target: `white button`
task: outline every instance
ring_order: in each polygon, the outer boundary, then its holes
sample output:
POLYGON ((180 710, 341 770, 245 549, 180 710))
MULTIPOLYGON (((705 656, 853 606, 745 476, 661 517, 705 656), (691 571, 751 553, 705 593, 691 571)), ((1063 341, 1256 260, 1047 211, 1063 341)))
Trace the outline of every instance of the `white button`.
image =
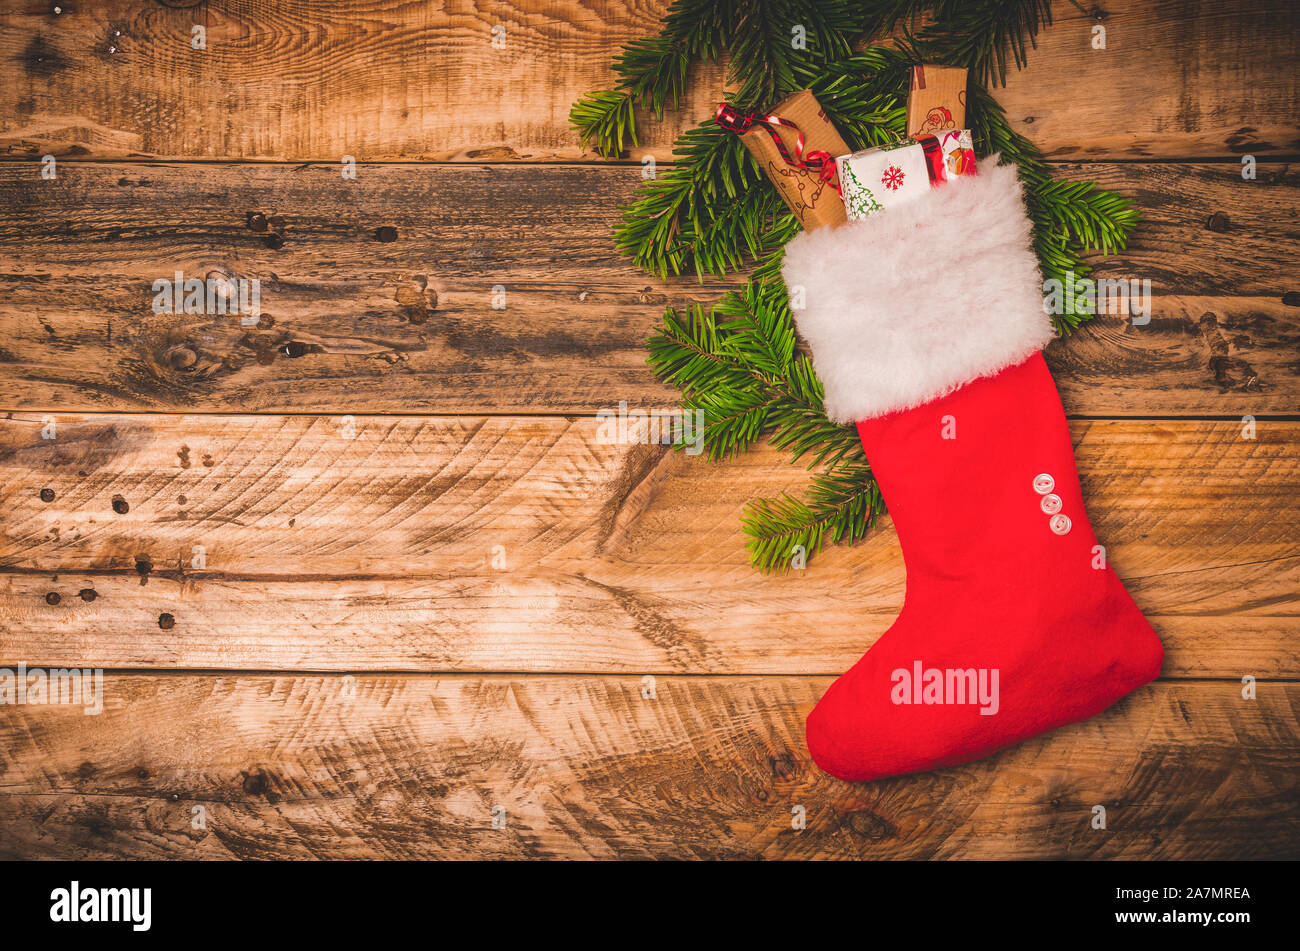
POLYGON ((1057 494, 1049 494, 1042 497, 1040 502, 1040 506, 1043 512, 1049 515, 1054 515, 1060 511, 1062 507, 1062 500, 1057 494))
POLYGON ((1036 476, 1033 481, 1034 490, 1041 495, 1045 495, 1051 492, 1054 488, 1055 483, 1053 477, 1049 474, 1043 473, 1036 476))
POLYGON ((1064 514, 1059 514, 1052 517, 1049 521, 1049 525, 1052 531, 1059 535, 1065 535, 1071 530, 1072 524, 1070 518, 1064 514))

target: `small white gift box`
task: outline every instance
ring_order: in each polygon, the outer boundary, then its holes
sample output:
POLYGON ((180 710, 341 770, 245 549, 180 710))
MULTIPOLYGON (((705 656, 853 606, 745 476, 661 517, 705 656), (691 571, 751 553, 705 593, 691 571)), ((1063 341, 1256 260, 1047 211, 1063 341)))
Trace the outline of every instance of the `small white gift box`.
POLYGON ((977 171, 971 132, 963 129, 942 131, 918 137, 927 155, 931 180, 936 184, 950 181, 958 175, 976 175, 977 171))
POLYGON ((924 150, 919 143, 907 141, 883 147, 870 149, 836 158, 847 216, 851 220, 862 220, 879 211, 909 202, 929 191, 930 183, 924 150))

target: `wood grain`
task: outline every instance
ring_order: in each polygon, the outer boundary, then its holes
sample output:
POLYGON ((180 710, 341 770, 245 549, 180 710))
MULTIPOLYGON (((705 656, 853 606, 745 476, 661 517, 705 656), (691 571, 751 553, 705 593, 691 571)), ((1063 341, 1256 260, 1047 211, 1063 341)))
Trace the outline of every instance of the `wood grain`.
MULTIPOLYGON (((39 181, 31 169, 0 163, 0 206, 12 212, 0 235, 0 406, 28 409, 285 412, 588 413, 619 402, 666 406, 676 394, 655 381, 645 363, 644 339, 658 327, 664 306, 717 299, 719 283, 654 282, 614 253, 610 233, 640 177, 627 168, 579 166, 373 166, 349 183, 328 167, 65 164, 56 181, 39 181), (256 328, 224 315, 154 315, 152 282, 180 272, 261 281, 263 317, 256 328), (248 215, 266 215, 266 232, 249 230, 248 215), (395 228, 396 241, 375 240, 382 227, 395 228), (283 238, 282 248, 266 247, 268 233, 283 238)), ((1258 181, 1243 181, 1233 166, 1129 165, 1068 166, 1066 177, 1091 178, 1136 200, 1145 218, 1128 251, 1098 274, 1149 281, 1154 299, 1150 324, 1134 327, 1124 314, 1110 315, 1048 351, 1068 412, 1087 415, 1280 414, 1300 407, 1300 308, 1281 303, 1300 269, 1300 217, 1300 179, 1286 166, 1261 166, 1258 181), (1229 221, 1226 233, 1204 227, 1212 211, 1229 221)))
MULTIPOLYGON (((0 422, 0 504, 7 513, 0 539, 0 655, 34 664, 247 669, 782 673, 839 673, 887 628, 901 605, 905 576, 894 533, 885 525, 856 548, 827 551, 803 571, 772 579, 749 569, 739 519, 746 499, 802 489, 807 475, 769 448, 717 465, 658 446, 606 443, 595 419, 298 417, 142 416, 56 417, 56 439, 44 440, 42 416, 18 415, 0 422)), ((1237 422, 1077 421, 1072 425, 1085 496, 1108 557, 1167 642, 1170 676, 1300 676, 1293 642, 1300 625, 1300 556, 1296 551, 1300 423, 1261 421, 1252 440, 1237 422)))
POLYGON ((613 253, 610 233, 640 179, 642 154, 669 161, 672 140, 724 95, 721 67, 701 68, 682 111, 641 127, 642 143, 624 164, 595 164, 567 125, 568 106, 586 90, 612 85, 609 61, 623 42, 655 31, 669 0, 474 4, 281 2, 34 4, 0 0, 0 374, 0 666, 107 666, 104 713, 73 706, 6 706, 0 718, 0 858, 1159 858, 1300 859, 1300 553, 1300 307, 1300 182, 1287 162, 1300 153, 1295 6, 1286 0, 1107 0, 1100 21, 1063 1, 1025 69, 997 94, 1011 121, 1075 179, 1091 179, 1134 199, 1145 218, 1128 251, 1097 274, 1153 282, 1152 322, 1103 317, 1047 351, 1071 424, 1086 499, 1109 558, 1167 645, 1163 676, 1103 714, 963 767, 856 787, 825 777, 807 757, 802 721, 825 688, 889 626, 902 602, 905 573, 888 518, 861 545, 824 552, 804 571, 773 579, 749 569, 738 521, 746 500, 802 488, 807 476, 768 447, 718 465, 653 446, 603 442, 590 415, 607 406, 667 406, 676 394, 652 380, 643 349, 665 306, 717 299, 727 282, 651 281, 613 253), (253 328, 219 316, 153 314, 151 282, 176 272, 262 281, 265 313, 253 328), (42 181, 36 159, 58 155, 58 178, 42 181), (1242 180, 1240 155, 1273 160, 1242 180), (207 27, 207 51, 189 48, 194 23, 207 27), (360 162, 356 182, 339 174, 344 154, 360 162), (1241 697, 1243 675, 1258 678, 1258 699, 1241 697), (1106 806, 1108 829, 1092 830, 1093 806, 1106 806), (506 50, 490 47, 496 24, 506 26, 506 50), (1089 48, 1099 21, 1107 48, 1089 48))
POLYGON ((648 700, 638 678, 541 677, 109 676, 104 680, 105 710, 94 717, 73 706, 22 706, 0 719, 0 856, 7 858, 752 858, 1089 858, 1193 859, 1295 858, 1300 851, 1300 776, 1294 767, 1300 685, 1263 683, 1255 700, 1243 700, 1238 684, 1200 683, 1148 685, 1093 720, 1072 725, 967 766, 858 786, 833 781, 812 765, 803 747, 803 718, 830 681, 824 678, 658 678, 648 700), (1090 828, 1096 804, 1107 809, 1107 829, 1090 828), (806 829, 793 829, 794 808, 806 811, 806 829), (194 807, 204 809, 204 827, 195 829, 194 807))
MULTIPOLYGON (((571 160, 584 157, 566 116, 573 101, 591 89, 612 87, 611 58, 626 41, 656 33, 669 0, 500 3, 454 7, 380 0, 342 4, 298 0, 267 6, 213 0, 200 6, 111 0, 95 4, 30 5, 9 1, 0 12, 0 59, 11 65, 0 76, 0 154, 27 160, 45 154, 104 157, 153 156, 338 162, 347 153, 361 160, 571 160), (191 49, 191 30, 198 23, 207 29, 207 49, 191 49), (505 28, 505 49, 493 49, 492 29, 505 28)), ((1012 74, 999 97, 1016 126, 1052 156, 1063 158, 1198 158, 1295 153, 1300 147, 1293 106, 1300 94, 1294 64, 1295 7, 1286 0, 1206 3, 1191 9, 1182 0, 1109 0, 1100 23, 1072 4, 1054 3, 1055 25, 1042 34, 1024 72, 1012 74), (1093 27, 1106 28, 1105 50, 1092 49, 1093 27)), ((660 125, 643 117, 637 154, 669 160, 674 137, 708 116, 725 90, 720 66, 698 68, 684 106, 660 125)))

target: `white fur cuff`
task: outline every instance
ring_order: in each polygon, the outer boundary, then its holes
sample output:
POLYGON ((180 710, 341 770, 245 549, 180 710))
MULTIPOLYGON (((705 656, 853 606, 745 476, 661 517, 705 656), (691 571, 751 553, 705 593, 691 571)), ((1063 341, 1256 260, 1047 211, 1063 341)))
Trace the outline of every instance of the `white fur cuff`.
POLYGON ((799 329, 812 350, 815 367, 825 389, 827 415, 835 422, 848 423, 922 405, 964 384, 1021 362, 1052 340, 1053 328, 1043 305, 1043 291, 1016 166, 997 164, 997 155, 980 161, 977 176, 960 176, 905 205, 890 208, 867 219, 805 232, 789 241, 782 272, 795 304, 801 287, 805 306, 792 311, 799 329))

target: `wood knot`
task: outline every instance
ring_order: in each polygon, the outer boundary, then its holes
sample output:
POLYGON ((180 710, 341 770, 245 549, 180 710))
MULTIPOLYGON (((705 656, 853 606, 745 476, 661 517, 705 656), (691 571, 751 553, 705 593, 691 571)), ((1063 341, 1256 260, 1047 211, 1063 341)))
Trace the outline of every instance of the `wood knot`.
POLYGON ((194 369, 198 359, 197 353, 188 347, 175 347, 167 353, 166 359, 169 366, 175 371, 186 371, 194 369))
POLYGON ((773 778, 777 780, 792 780, 798 775, 798 767, 794 756, 788 753, 784 753, 777 756, 768 756, 769 769, 773 778))
POLYGON ((439 298, 436 290, 429 287, 427 277, 420 276, 407 283, 401 284, 397 289, 394 296, 395 301, 401 308, 403 314, 409 323, 418 325, 426 322, 438 305, 439 298))
POLYGON ((91 588, 84 588, 79 591, 79 597, 86 602, 93 602, 97 597, 97 593, 95 589, 91 588))
POLYGON ((859 810, 848 815, 846 823, 849 828, 854 834, 866 839, 877 841, 887 837, 891 831, 887 822, 879 816, 867 810, 859 810))
POLYGON ((272 791, 269 777, 260 769, 255 769, 248 772, 242 772, 242 789, 248 796, 262 796, 272 803, 276 802, 280 797, 272 791))
POLYGON ((58 605, 61 601, 61 596, 56 592, 50 592, 45 595, 45 600, 47 604, 53 606, 58 605))

